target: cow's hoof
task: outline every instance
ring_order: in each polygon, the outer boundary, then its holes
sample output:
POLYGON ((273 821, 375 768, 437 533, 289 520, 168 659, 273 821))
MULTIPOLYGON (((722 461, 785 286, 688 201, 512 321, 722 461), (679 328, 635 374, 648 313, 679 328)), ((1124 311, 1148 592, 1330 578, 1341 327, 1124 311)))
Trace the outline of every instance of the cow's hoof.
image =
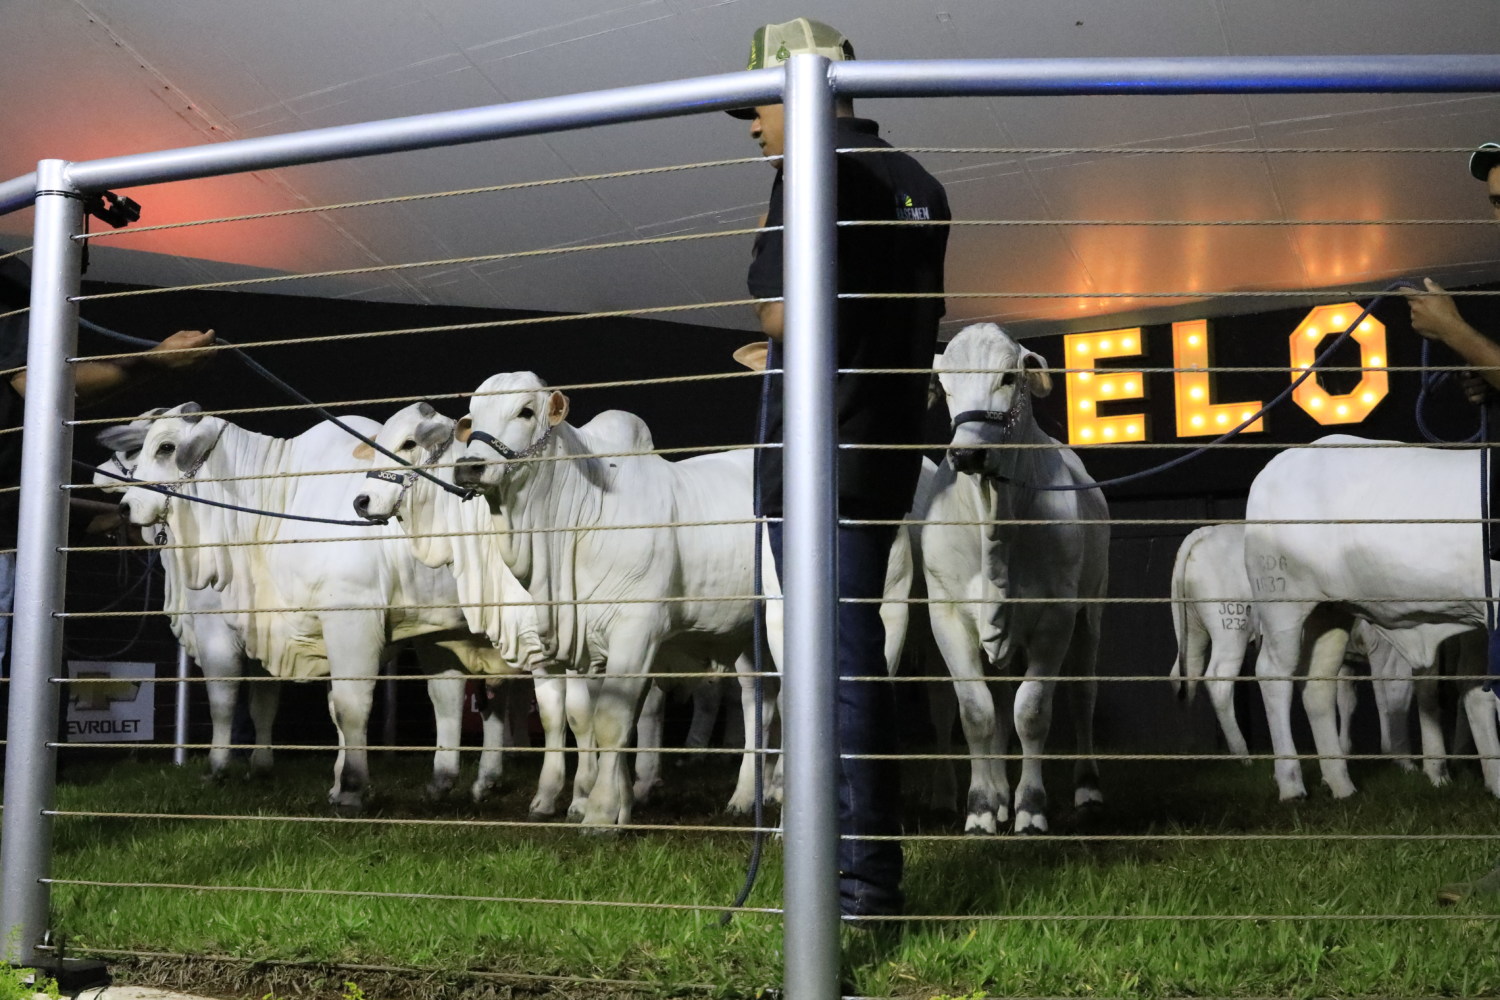
POLYGON ((477 804, 482 803, 491 797, 499 790, 501 783, 498 778, 491 779, 487 778, 475 781, 471 787, 469 793, 473 802, 477 804))
POLYGON ((1023 810, 1018 810, 1014 826, 1015 833, 1022 835, 1031 835, 1046 834, 1048 830, 1048 825, 1045 815, 1040 813, 1033 813, 1023 810))
POLYGON ((964 829, 964 834, 979 835, 995 835, 998 831, 997 821, 994 812, 988 812, 981 814, 971 814, 967 817, 964 829))
POLYGON ((586 803, 575 802, 569 805, 566 815, 567 820, 574 822, 583 822, 586 814, 586 803))
POLYGON ((1344 781, 1337 784, 1329 784, 1325 782, 1331 793, 1334 799, 1339 800, 1346 799, 1354 795, 1356 791, 1356 787, 1350 782, 1344 781))
POLYGON ((223 785, 227 779, 227 771, 221 770, 204 772, 201 779, 204 784, 217 785, 223 785))
POLYGON ((1074 807, 1078 809, 1096 809, 1103 806, 1104 800, 1101 792, 1097 787, 1089 786, 1082 786, 1075 789, 1074 807))
POLYGON ((753 801, 746 801, 736 796, 730 800, 726 807, 726 814, 735 817, 743 817, 749 815, 753 810, 753 801))

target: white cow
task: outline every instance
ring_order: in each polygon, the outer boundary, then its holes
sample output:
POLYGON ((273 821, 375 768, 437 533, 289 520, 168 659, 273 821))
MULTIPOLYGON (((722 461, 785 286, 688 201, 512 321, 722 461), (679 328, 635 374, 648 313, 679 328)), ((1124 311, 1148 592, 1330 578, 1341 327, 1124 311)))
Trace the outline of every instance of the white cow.
MULTIPOLYGON (((448 567, 455 576, 470 626, 496 637, 503 628, 516 628, 536 637, 539 611, 550 618, 553 609, 534 605, 505 562, 505 533, 509 522, 493 515, 488 502, 466 503, 427 480, 405 472, 393 477, 372 478, 361 485, 352 502, 356 512, 365 517, 395 517, 403 525, 419 558, 432 567, 448 567)), ((537 816, 551 815, 564 782, 562 730, 557 724, 564 712, 581 748, 593 748, 593 699, 600 682, 580 677, 576 661, 547 660, 537 639, 538 701, 548 738, 542 778, 530 811, 537 816), (564 694, 563 681, 544 672, 573 666, 564 694)), ((404 461, 434 466, 434 472, 445 480, 463 445, 455 439, 456 422, 422 401, 395 413, 374 440, 404 461)), ((647 427, 631 414, 608 410, 577 431, 603 453, 647 451, 653 446, 647 427)), ((754 802, 754 687, 747 656, 735 661, 741 684, 741 704, 747 727, 739 781, 729 803, 730 812, 746 813, 754 802)), ((662 694, 654 684, 642 709, 636 744, 644 749, 659 744, 662 694)), ((582 818, 597 775, 595 755, 583 752, 575 778, 570 817, 582 818)), ((634 799, 642 802, 658 779, 659 754, 637 753, 634 799)), ((662 654, 673 659, 676 669, 704 671, 704 664, 671 647, 662 654)), ((763 742, 774 721, 774 684, 763 714, 763 742)), ((611 533, 603 532, 600 540, 608 545, 611 533)), ((768 790, 775 797, 774 779, 768 790)))
MULTIPOLYGON (((1014 690, 1014 720, 1024 758, 1014 806, 1014 829, 1020 833, 1048 830, 1042 766, 1057 676, 1094 676, 1102 605, 1077 600, 1105 596, 1109 537, 1107 504, 1096 487, 1051 492, 1043 487, 1082 487, 1092 482, 1075 453, 1044 433, 1032 419, 1031 397, 1047 395, 1052 385, 1042 357, 1017 345, 995 324, 977 324, 961 330, 934 364, 955 425, 948 456, 919 495, 915 517, 931 522, 921 532, 922 562, 928 585, 933 633, 954 678, 961 718, 973 760, 966 831, 994 832, 1010 818, 1012 803, 1003 761, 992 759, 1008 745, 984 677, 985 660, 1003 671, 1016 659, 1027 677, 1014 690), (1004 523, 1019 519, 1055 522, 1021 525, 1004 523)), ((1075 768, 1075 806, 1102 803, 1092 737, 1095 680, 1067 682, 1080 758, 1075 768)))
MULTIPOLYGON (((209 773, 216 781, 225 777, 230 760, 233 722, 240 681, 253 661, 246 657, 242 638, 228 617, 219 613, 223 608, 221 593, 211 588, 194 589, 186 585, 185 550, 169 546, 160 551, 164 585, 164 609, 174 636, 204 674, 212 726, 209 773)), ((98 468, 93 478, 94 484, 107 492, 120 493, 126 488, 119 477, 133 478, 141 444, 153 418, 166 410, 159 407, 128 425, 106 428, 97 435, 98 442, 115 453, 98 468)), ((249 766, 252 777, 268 774, 273 764, 272 729, 280 695, 280 684, 255 681, 249 685, 249 711, 258 747, 250 753, 249 766)))
MULTIPOLYGON (((1201 678, 1207 678, 1206 687, 1231 753, 1249 760, 1247 746, 1234 712, 1234 689, 1250 645, 1260 640, 1249 580, 1244 571, 1244 525, 1228 524, 1197 528, 1183 539, 1174 562, 1171 582, 1172 612, 1178 651, 1169 675, 1179 696, 1191 700, 1201 678)), ((1359 620, 1352 630, 1348 654, 1367 661, 1379 720, 1381 753, 1395 755, 1399 767, 1412 770, 1407 725, 1413 694, 1413 667, 1377 628, 1359 620)), ((1435 785, 1445 783, 1446 776, 1435 686, 1426 683, 1418 705, 1424 745, 1424 769, 1435 785)), ((1341 748, 1349 753, 1352 735, 1351 717, 1356 701, 1353 676, 1342 666, 1335 686, 1341 748)))
MULTIPOLYGON (((1248 498, 1245 562, 1261 624, 1262 644, 1256 663, 1277 763, 1274 771, 1282 800, 1306 795, 1289 725, 1293 678, 1326 678, 1337 674, 1355 616, 1379 626, 1409 663, 1434 663, 1437 645, 1446 637, 1467 633, 1465 663, 1484 662, 1471 631, 1484 628, 1484 557, 1480 529, 1479 452, 1406 447, 1333 434, 1308 447, 1287 449, 1272 459, 1254 481, 1248 498)), ((1303 701, 1315 739, 1323 779, 1337 798, 1356 791, 1341 753, 1330 682, 1304 684, 1303 701)), ((1473 685, 1461 696, 1492 793, 1500 795, 1500 746, 1492 696, 1473 685)))
POLYGON ((750 648, 753 537, 749 456, 745 453, 709 454, 671 463, 654 454, 609 455, 587 432, 566 422, 568 400, 530 372, 494 375, 481 385, 459 430, 467 446, 454 471, 457 484, 481 489, 509 530, 495 535, 506 564, 536 601, 542 642, 549 658, 585 671, 605 671, 594 705, 593 728, 601 762, 582 822, 593 826, 629 822, 632 802, 627 792, 623 757, 646 680, 667 640, 696 662, 738 660, 750 648))
MULTIPOLYGON (((188 588, 220 590, 223 611, 242 641, 246 655, 259 660, 273 676, 298 679, 332 676, 329 705, 341 742, 330 801, 345 811, 360 809, 368 782, 366 731, 376 675, 383 652, 394 642, 421 637, 416 647, 439 722, 438 746, 458 748, 465 672, 494 677, 514 674, 510 661, 525 658, 519 650, 498 650, 468 632, 450 576, 417 563, 395 527, 352 527, 288 520, 193 503, 134 485, 127 490, 121 508, 136 525, 164 524, 181 545, 182 579, 188 588)), ((256 510, 326 518, 338 514, 359 471, 352 471, 347 433, 325 422, 291 440, 250 432, 187 403, 152 421, 142 443, 136 477, 207 499, 256 510)), ((486 718, 485 748, 473 792, 479 798, 499 781, 504 712, 486 718)), ((453 749, 437 752, 431 794, 443 794, 458 774, 459 753, 453 749)), ((380 425, 362 418, 345 419, 363 434, 374 434, 380 425)))

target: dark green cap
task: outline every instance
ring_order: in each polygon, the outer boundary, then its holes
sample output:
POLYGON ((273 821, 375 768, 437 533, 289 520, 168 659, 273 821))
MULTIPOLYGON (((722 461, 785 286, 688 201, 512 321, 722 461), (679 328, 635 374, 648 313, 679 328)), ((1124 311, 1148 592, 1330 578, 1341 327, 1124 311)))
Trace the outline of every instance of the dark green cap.
MULTIPOLYGON (((810 53, 821 55, 833 61, 846 61, 856 59, 852 44, 840 31, 825 23, 807 18, 797 18, 783 23, 765 25, 756 30, 753 36, 746 68, 750 70, 776 67, 786 62, 793 54, 810 53)), ((754 118, 754 110, 750 108, 738 108, 727 111, 733 117, 749 120, 754 118)))

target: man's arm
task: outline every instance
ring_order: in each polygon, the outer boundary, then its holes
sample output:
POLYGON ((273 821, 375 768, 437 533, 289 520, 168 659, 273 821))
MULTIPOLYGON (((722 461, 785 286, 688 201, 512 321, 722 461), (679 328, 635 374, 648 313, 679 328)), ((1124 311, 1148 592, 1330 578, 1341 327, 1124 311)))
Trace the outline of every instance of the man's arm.
POLYGON ((769 339, 779 343, 783 340, 784 326, 784 302, 780 301, 757 303, 756 309, 762 331, 769 339))
POLYGON ((1445 344, 1457 352, 1463 359, 1476 368, 1476 373, 1491 386, 1500 389, 1500 345, 1479 331, 1462 318, 1452 297, 1430 279, 1423 279, 1429 294, 1408 297, 1413 329, 1421 335, 1445 344))
MULTIPOLYGON (((139 369, 136 364, 128 364, 111 361, 82 361, 75 364, 75 393, 80 402, 96 401, 122 388, 139 377, 139 369)), ((195 349, 211 345, 214 341, 214 331, 184 331, 172 334, 145 354, 128 360, 155 370, 184 368, 197 363, 202 357, 195 349)), ((23 371, 13 376, 10 381, 13 388, 24 398, 27 374, 23 371)))

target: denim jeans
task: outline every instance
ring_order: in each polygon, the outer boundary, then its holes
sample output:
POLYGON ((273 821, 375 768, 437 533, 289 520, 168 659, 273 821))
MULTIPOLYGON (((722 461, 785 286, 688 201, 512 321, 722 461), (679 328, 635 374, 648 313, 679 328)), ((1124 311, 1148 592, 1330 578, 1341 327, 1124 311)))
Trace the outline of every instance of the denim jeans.
MULTIPOLYGON (((892 684, 851 679, 865 677, 885 678, 884 626, 876 603, 841 603, 837 615, 837 739, 840 755, 898 753, 896 703, 892 684)), ((892 836, 901 834, 900 763, 894 760, 840 760, 837 782, 839 830, 843 837, 892 836)), ((899 841, 867 841, 840 839, 838 853, 841 911, 850 916, 888 915, 902 912, 903 851, 899 841)), ((838 592, 841 599, 881 597, 889 554, 897 530, 895 526, 839 526, 837 533, 838 592)), ((782 525, 776 522, 767 526, 778 572, 782 579, 782 525)))

